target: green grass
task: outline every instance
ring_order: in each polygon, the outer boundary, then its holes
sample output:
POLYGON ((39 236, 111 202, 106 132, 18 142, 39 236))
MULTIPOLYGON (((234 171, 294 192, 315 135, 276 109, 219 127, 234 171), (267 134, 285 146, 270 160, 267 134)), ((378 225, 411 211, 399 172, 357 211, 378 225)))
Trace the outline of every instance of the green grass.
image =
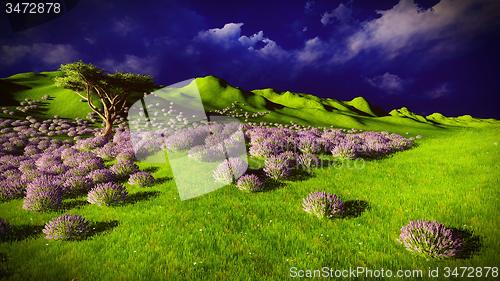
MULTIPOLYGON (((364 168, 354 168, 353 162, 315 170, 311 177, 303 180, 286 182, 284 187, 266 192, 249 194, 240 192, 233 186, 228 186, 204 196, 186 201, 180 201, 173 181, 169 180, 150 189, 128 188, 131 195, 155 192, 153 196, 120 207, 102 208, 87 204, 70 209, 66 212, 79 214, 95 222, 117 221, 118 226, 79 242, 64 242, 46 241, 39 232, 21 241, 2 243, 0 252, 7 257, 1 264, 8 280, 68 280, 74 278, 81 280, 180 280, 210 279, 276 280, 287 278, 291 266, 306 268, 363 266, 396 270, 400 268, 425 270, 430 266, 497 266, 500 243, 497 238, 499 195, 499 134, 497 128, 455 130, 442 134, 424 136, 415 148, 381 160, 364 162, 364 168), (396 242, 400 227, 413 219, 436 219, 450 226, 472 231, 481 238, 482 247, 470 259, 428 260, 411 254, 396 242), (310 192, 319 190, 334 192, 347 201, 360 200, 368 203, 369 207, 357 217, 332 220, 319 220, 301 211, 301 201, 310 192)), ((41 225, 62 212, 44 213, 31 213, 21 209, 22 199, 0 204, 0 214, 14 225, 41 225)), ((153 174, 158 178, 171 177, 168 166, 162 166, 153 174)))
MULTIPOLYGON (((18 230, 18 240, 0 242, 0 275, 6 280, 278 280, 287 279, 292 266, 304 269, 316 269, 326 266, 338 269, 361 266, 373 269, 423 269, 424 275, 429 267, 499 266, 500 243, 498 239, 500 187, 499 128, 494 121, 462 120, 462 124, 434 125, 396 116, 375 118, 347 112, 353 108, 339 102, 338 107, 345 106, 344 113, 314 108, 296 109, 289 107, 276 108, 263 119, 284 121, 297 120, 315 125, 328 124, 394 131, 408 136, 423 135, 416 147, 379 160, 360 162, 347 161, 342 164, 314 170, 311 176, 300 180, 284 182, 282 187, 259 193, 243 193, 231 185, 197 198, 185 201, 180 200, 168 165, 153 166, 141 162, 139 167, 156 169, 153 175, 162 182, 150 188, 126 186, 134 202, 115 207, 100 207, 88 204, 83 197, 65 203, 66 211, 35 213, 22 210, 22 199, 0 203, 0 215, 16 227, 26 226, 22 232, 18 230), (471 231, 480 239, 481 245, 470 259, 432 260, 413 255, 397 242, 400 228, 413 219, 437 220, 449 226, 471 231), (312 191, 336 192, 344 201, 365 203, 369 206, 355 217, 320 221, 302 211, 301 202, 312 191), (92 222, 98 222, 98 233, 83 241, 47 241, 39 231, 47 221, 65 212, 82 215, 92 222), (462 126, 481 124, 481 128, 467 128, 462 126)), ((260 110, 277 106, 266 99, 232 88, 220 86, 219 99, 205 97, 203 101, 225 107, 235 99, 245 103, 249 109, 260 110)), ((206 85, 205 91, 215 95, 216 89, 206 85)), ((251 167, 259 166, 261 162, 252 160, 251 167)))

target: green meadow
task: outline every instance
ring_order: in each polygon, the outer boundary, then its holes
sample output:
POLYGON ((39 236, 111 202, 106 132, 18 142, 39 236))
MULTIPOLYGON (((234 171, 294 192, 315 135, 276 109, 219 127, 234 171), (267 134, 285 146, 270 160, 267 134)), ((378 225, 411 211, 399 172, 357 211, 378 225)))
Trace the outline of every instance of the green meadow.
MULTIPOLYGON (((125 184, 130 195, 125 204, 113 207, 100 207, 88 204, 85 197, 64 200, 62 210, 36 213, 22 209, 22 198, 0 203, 0 216, 12 224, 14 235, 0 242, 0 277, 5 280, 282 280, 290 278, 290 268, 307 269, 363 267, 396 271, 400 269, 421 269, 426 277, 429 268, 499 266, 500 242, 498 228, 500 224, 500 122, 492 119, 478 119, 468 116, 452 118, 436 114, 420 116, 405 108, 382 114, 361 97, 348 101, 319 98, 313 95, 264 89, 247 91, 232 86, 220 79, 209 76, 196 80, 205 108, 211 112, 225 108, 236 102, 238 110, 267 113, 251 122, 293 123, 307 125, 395 132, 407 137, 417 137, 415 147, 377 160, 348 160, 313 170, 303 177, 282 181, 262 192, 245 193, 230 185, 196 198, 181 202, 169 164, 138 163, 141 169, 151 172, 158 181, 153 187, 141 188, 125 184), (469 234, 467 255, 448 259, 428 259, 412 254, 398 242, 401 227, 415 219, 435 220, 469 234), (40 230, 49 220, 65 213, 81 215, 93 223, 94 233, 83 241, 54 241, 45 239, 40 230), (339 219, 320 220, 302 211, 302 200, 313 191, 325 191, 337 194, 348 206, 348 215, 339 219)), ((55 115, 66 118, 86 117, 89 110, 79 97, 69 91, 55 87, 51 81, 57 72, 19 74, 0 80, 0 95, 8 109, 26 98, 37 99, 46 94, 50 96, 39 111, 28 115, 47 119, 55 115)), ((0 118, 22 118, 26 115, 17 113, 12 117, 0 113, 0 118)), ((252 158, 251 167, 257 168, 260 164, 252 158)))

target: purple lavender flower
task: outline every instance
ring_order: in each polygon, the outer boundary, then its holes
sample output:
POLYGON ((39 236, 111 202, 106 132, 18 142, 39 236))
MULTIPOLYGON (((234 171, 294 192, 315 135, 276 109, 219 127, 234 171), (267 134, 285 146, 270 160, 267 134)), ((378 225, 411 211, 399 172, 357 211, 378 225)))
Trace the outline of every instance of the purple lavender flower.
POLYGON ((309 133, 310 134, 305 134, 301 136, 297 139, 297 144, 298 148, 302 153, 309 154, 319 153, 321 150, 321 145, 320 138, 317 136, 313 134, 309 133))
POLYGON ((62 190, 60 186, 60 180, 52 176, 43 175, 27 185, 26 194, 23 205, 24 209, 35 211, 43 211, 55 209, 59 208, 62 202, 62 190))
POLYGON ((284 179, 290 176, 292 171, 292 168, 295 162, 295 158, 292 153, 282 153, 278 155, 272 155, 267 158, 264 163, 264 171, 266 175, 275 180, 284 179))
POLYGON ((67 177, 62 186, 63 195, 66 196, 72 197, 73 196, 79 196, 85 194, 91 189, 92 185, 92 181, 89 179, 83 176, 69 176, 71 177, 67 177))
POLYGON ((459 253, 463 245, 463 242, 459 235, 451 229, 447 228, 441 223, 433 221, 416 220, 418 221, 410 221, 410 223, 401 228, 400 240, 408 250, 423 256, 437 258, 453 257, 459 253))
POLYGON ((90 228, 89 223, 82 217, 78 215, 72 215, 66 214, 56 218, 52 220, 47 223, 42 231, 45 235, 45 239, 60 240, 79 240, 85 238, 89 232, 90 228))
POLYGON ((325 192, 312 192, 304 199, 302 204, 304 211, 308 212, 320 218, 331 218, 341 216, 344 210, 344 205, 341 199, 337 195, 325 192))
POLYGON ((108 182, 108 183, 99 184, 94 187, 88 194, 87 202, 100 206, 108 206, 118 204, 124 202, 128 193, 122 185, 108 182))
POLYGON ((123 162, 118 162, 111 166, 110 170, 115 174, 116 178, 122 180, 126 180, 130 175, 131 174, 136 172, 139 170, 137 165, 133 162, 129 161, 121 161, 123 162))
POLYGON ((84 151, 89 151, 103 146, 110 140, 106 137, 102 136, 97 136, 95 137, 94 137, 78 140, 75 146, 76 149, 84 151))
POLYGON ((246 162, 239 158, 230 158, 225 160, 221 163, 218 166, 213 172, 213 177, 215 181, 221 183, 225 184, 229 184, 240 177, 246 170, 248 166, 246 162))
POLYGON ((128 183, 134 185, 138 185, 142 187, 145 187, 150 186, 154 184, 154 178, 150 173, 144 172, 138 172, 133 174, 132 174, 129 179, 128 183))
POLYGON ((26 183, 24 180, 20 179, 5 179, 0 181, 0 201, 5 201, 13 199, 21 198, 24 196, 26 189, 26 183))
POLYGON ((247 174, 249 175, 244 175, 238 179, 237 183, 236 185, 239 190, 243 191, 252 192, 256 192, 261 190, 263 186, 263 184, 259 177, 253 174, 247 174))
POLYGON ((100 170, 96 170, 89 173, 87 177, 88 178, 92 180, 94 184, 109 182, 113 181, 115 177, 115 174, 111 171, 107 169, 98 169, 100 170))
POLYGON ((312 154, 302 154, 298 156, 297 157, 297 165, 299 169, 309 170, 313 168, 318 167, 320 164, 320 160, 316 155, 312 154))

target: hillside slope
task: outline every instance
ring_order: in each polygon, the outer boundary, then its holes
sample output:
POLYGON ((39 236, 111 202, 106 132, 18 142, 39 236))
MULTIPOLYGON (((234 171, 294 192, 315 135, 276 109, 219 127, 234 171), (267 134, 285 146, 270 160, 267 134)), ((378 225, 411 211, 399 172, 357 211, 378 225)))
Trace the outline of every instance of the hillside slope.
MULTIPOLYGON (((434 129, 440 127, 478 127, 499 124, 499 121, 492 119, 478 119, 470 116, 448 117, 435 113, 425 117, 413 113, 407 108, 392 110, 388 115, 377 113, 364 97, 357 97, 350 101, 343 101, 330 98, 320 98, 311 94, 297 93, 288 91, 280 92, 269 88, 249 91, 234 87, 222 79, 212 76, 196 78, 195 82, 206 110, 212 114, 219 110, 236 106, 239 110, 251 113, 260 112, 267 112, 263 116, 252 118, 248 121, 260 122, 261 121, 283 123, 292 122, 305 125, 378 130, 390 130, 398 132, 408 132, 413 128, 424 129, 434 129)), ((29 114, 43 118, 47 118, 56 115, 68 118, 85 117, 90 111, 85 102, 72 92, 55 86, 53 80, 59 72, 48 72, 34 73, 30 72, 18 74, 0 80, 1 105, 12 109, 25 99, 39 100, 42 96, 47 94, 51 97, 43 103, 42 107, 38 112, 29 114)), ((23 114, 16 114, 17 117, 23 117, 23 114)), ((0 112, 0 117, 6 116, 0 112)))

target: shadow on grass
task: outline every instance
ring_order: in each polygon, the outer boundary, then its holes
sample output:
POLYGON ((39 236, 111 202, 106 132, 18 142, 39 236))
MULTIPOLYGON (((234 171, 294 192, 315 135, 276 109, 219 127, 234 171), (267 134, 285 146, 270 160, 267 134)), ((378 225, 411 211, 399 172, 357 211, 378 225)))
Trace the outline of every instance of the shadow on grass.
POLYGON ((157 167, 148 167, 141 170, 145 171, 143 172, 153 173, 159 170, 159 168, 157 167))
POLYGON ((138 202, 147 200, 153 197, 158 197, 160 193, 159 191, 146 191, 144 192, 140 192, 134 193, 129 195, 125 201, 124 204, 128 205, 129 204, 134 204, 138 202))
POLYGON ((292 181, 303 181, 313 177, 312 172, 312 170, 309 171, 305 170, 294 170, 292 175, 291 176, 287 178, 287 180, 292 181))
POLYGON ((79 208, 87 204, 87 201, 84 199, 70 199, 72 200, 63 201, 61 209, 66 211, 75 208, 79 208))
POLYGON ((8 234, 0 239, 1 242, 6 242, 21 241, 26 239, 35 237, 36 236, 41 234, 44 227, 43 225, 11 225, 8 234))
POLYGON ((342 216, 342 218, 355 218, 361 216, 363 212, 365 212, 368 208, 369 210, 369 204, 367 201, 359 200, 349 200, 344 202, 345 211, 344 212, 342 216))
POLYGON ((166 176, 164 177, 155 178, 155 184, 162 184, 169 181, 173 180, 173 178, 171 177, 166 176))
POLYGON ((463 229, 456 228, 452 228, 453 233, 455 234, 462 239, 463 243, 462 249, 460 251, 456 256, 456 258, 463 259, 469 259, 475 254, 479 252, 482 245, 481 238, 473 233, 472 231, 463 229))
POLYGON ((91 230, 87 238, 89 238, 93 236, 108 232, 114 228, 119 225, 118 221, 114 220, 106 222, 96 222, 91 225, 91 230))

